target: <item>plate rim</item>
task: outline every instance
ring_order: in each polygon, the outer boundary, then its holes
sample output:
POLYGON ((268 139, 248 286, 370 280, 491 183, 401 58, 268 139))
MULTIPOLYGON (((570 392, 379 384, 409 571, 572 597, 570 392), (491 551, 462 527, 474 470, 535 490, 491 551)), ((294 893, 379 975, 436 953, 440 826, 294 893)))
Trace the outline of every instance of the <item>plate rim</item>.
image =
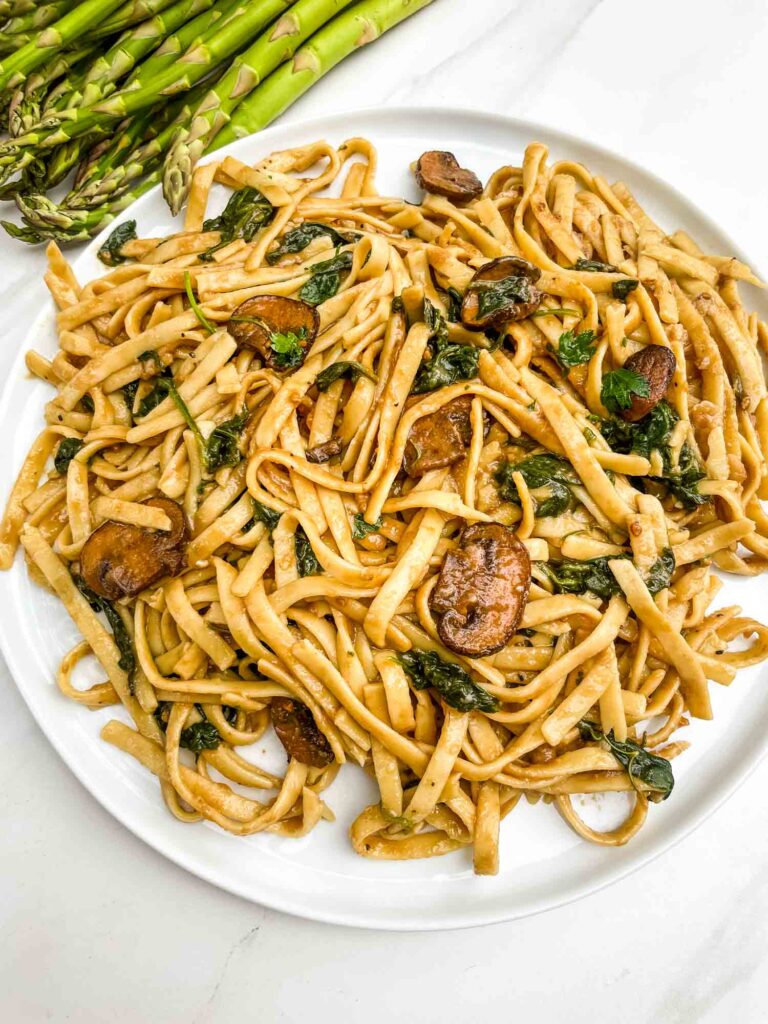
MULTIPOLYGON (((599 880, 575 883, 572 890, 554 899, 536 898, 523 907, 505 906, 491 913, 485 904, 479 913, 453 906, 439 918, 409 919, 404 925, 381 915, 379 910, 361 914, 303 905, 298 890, 275 893, 267 889, 255 893, 201 859, 197 860, 169 835, 153 828, 152 821, 136 817, 128 807, 111 794, 109 786, 95 783, 78 760, 70 756, 54 722, 48 720, 43 699, 36 699, 34 689, 25 687, 21 652, 13 641, 4 616, 0 616, 0 648, 15 686, 46 739, 85 790, 126 829, 160 855, 209 884, 255 904, 309 920, 346 927, 393 931, 429 931, 461 929, 518 920, 562 907, 607 888, 664 855, 708 820, 759 766, 768 753, 768 731, 763 731, 751 756, 732 770, 712 797, 667 826, 650 850, 639 851, 630 859, 602 869, 599 880)), ((289 118, 245 138, 234 141, 202 159, 201 164, 246 149, 258 137, 269 147, 271 138, 286 131, 290 133, 344 131, 344 119, 369 119, 371 129, 417 115, 438 118, 461 117, 528 135, 531 140, 541 136, 546 144, 587 146, 599 157, 618 162, 671 198, 713 232, 728 240, 732 253, 747 262, 757 272, 760 262, 751 260, 723 227, 684 193, 647 167, 588 137, 576 135, 544 121, 513 117, 462 106, 416 104, 407 106, 349 108, 295 120, 289 118)), ((50 307, 41 310, 30 324, 0 392, 0 422, 7 415, 14 388, 23 377, 24 358, 37 328, 50 314, 50 307)), ((94 254, 115 227, 128 219, 160 190, 158 184, 123 211, 83 248, 72 261, 75 268, 94 254)), ((0 595, 9 596, 11 571, 0 573, 0 595)), ((19 471, 11 468, 11 481, 19 471)))

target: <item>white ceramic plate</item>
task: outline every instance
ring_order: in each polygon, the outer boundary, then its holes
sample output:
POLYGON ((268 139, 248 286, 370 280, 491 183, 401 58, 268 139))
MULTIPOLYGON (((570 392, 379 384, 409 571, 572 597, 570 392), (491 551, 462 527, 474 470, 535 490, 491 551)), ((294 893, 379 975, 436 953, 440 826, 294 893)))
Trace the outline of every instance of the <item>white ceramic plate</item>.
MULTIPOLYGON (((409 930, 460 927, 502 921, 549 909, 605 886, 652 859, 692 830, 732 792, 767 750, 768 690, 757 670, 743 672, 729 691, 713 686, 714 722, 695 724, 685 733, 693 748, 675 763, 676 789, 668 802, 652 807, 646 827, 627 848, 603 849, 580 841, 549 806, 521 804, 502 825, 501 872, 495 879, 474 877, 467 851, 421 862, 393 863, 363 860, 352 853, 346 832, 357 811, 373 798, 371 783, 353 766, 346 767, 326 795, 338 822, 319 825, 310 836, 297 840, 265 835, 237 839, 207 824, 183 825, 170 816, 162 803, 156 780, 131 758, 102 742, 97 734, 104 721, 121 713, 113 708, 94 713, 77 707, 61 696, 53 680, 60 657, 79 637, 57 600, 29 582, 20 557, 11 572, 0 575, 0 645, 23 697, 50 741, 84 786, 125 826, 171 860, 216 885, 254 901, 301 916, 348 925, 409 930)), ((687 229, 708 251, 745 257, 721 231, 678 192, 622 158, 544 126, 463 111, 421 108, 361 111, 277 127, 228 147, 240 159, 252 162, 274 150, 325 137, 336 144, 353 135, 366 135, 379 148, 379 188, 391 194, 418 198, 407 166, 426 148, 450 149, 483 178, 503 163, 519 164, 526 144, 537 139, 549 145, 553 157, 580 160, 610 180, 624 179, 662 227, 687 229)), ((40 426, 49 387, 26 378, 21 351, 0 401, 0 436, 10 440, 11 453, 0 468, 0 498, 4 502, 18 468, 40 426)), ((135 218, 144 237, 178 230, 157 189, 139 200, 121 219, 135 218)), ((759 617, 762 580, 728 581, 717 603, 739 603, 759 617)), ((51 355, 55 348, 52 310, 43 312, 29 334, 29 345, 51 355)), ((99 238, 76 260, 77 275, 85 281, 104 272, 96 257, 99 238)), ((588 808, 598 827, 611 827, 618 812, 610 797, 588 808)), ((768 316, 764 299, 750 288, 747 303, 768 316)), ((282 763, 275 749, 255 756, 282 763)))

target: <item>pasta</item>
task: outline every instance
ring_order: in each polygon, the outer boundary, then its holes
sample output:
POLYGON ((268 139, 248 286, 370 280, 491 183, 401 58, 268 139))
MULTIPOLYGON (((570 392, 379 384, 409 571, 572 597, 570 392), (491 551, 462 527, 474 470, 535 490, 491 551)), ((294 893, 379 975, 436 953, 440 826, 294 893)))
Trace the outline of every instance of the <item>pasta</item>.
POLYGON ((348 761, 375 778, 380 800, 360 812, 349 833, 357 854, 396 861, 471 848, 476 873, 498 872, 500 824, 522 798, 552 804, 583 839, 609 846, 626 843, 673 788, 672 762, 687 746, 673 737, 690 717, 711 718, 710 683, 729 685, 738 670, 768 657, 768 630, 735 607, 709 610, 721 584, 713 569, 750 577, 768 568, 768 520, 759 502, 768 496, 768 402, 762 356, 768 329, 739 299, 740 283, 764 286, 739 260, 706 254, 682 231, 666 235, 622 182, 611 185, 574 161, 549 163, 546 147, 532 142, 519 166, 500 167, 484 185, 448 153, 424 153, 414 168, 425 195, 418 205, 377 192, 375 147, 358 137, 337 148, 323 142, 272 154, 252 168, 231 157, 196 169, 183 231, 166 238, 139 238, 130 222, 117 229, 101 252, 110 269, 99 279, 81 285, 53 243, 46 279, 58 308, 59 350, 52 360, 30 352, 27 368, 54 387, 42 430, 20 470, 0 528, 0 566, 8 570, 20 545, 34 580, 57 595, 83 636, 62 661, 57 680, 63 694, 89 709, 123 705, 100 735, 156 775, 169 811, 184 823, 207 820, 238 836, 263 831, 300 837, 334 816, 324 793, 348 761), (581 819, 573 795, 627 792, 632 806, 618 829, 599 833, 581 819), (289 767, 278 777, 242 754, 272 728, 287 750, 289 767), (77 666, 93 654, 106 677, 85 691, 75 681, 77 666), (215 183, 232 190, 222 213, 209 216, 215 183))

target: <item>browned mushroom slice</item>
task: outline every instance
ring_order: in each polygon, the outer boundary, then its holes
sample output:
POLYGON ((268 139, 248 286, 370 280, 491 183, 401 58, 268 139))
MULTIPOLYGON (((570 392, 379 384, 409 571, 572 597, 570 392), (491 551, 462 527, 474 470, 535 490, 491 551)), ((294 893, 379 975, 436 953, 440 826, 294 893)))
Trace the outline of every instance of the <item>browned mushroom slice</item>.
POLYGON ((663 399, 672 381, 676 367, 676 359, 671 349, 657 345, 649 345, 628 358, 623 368, 636 372, 649 382, 649 395, 645 397, 633 394, 631 407, 620 412, 626 421, 635 422, 643 418, 663 399))
POLYGON ((475 658, 487 656, 499 650, 512 638, 520 620, 528 597, 531 579, 530 559, 526 548, 509 528, 495 524, 474 524, 463 531, 458 548, 448 553, 431 597, 431 608, 439 614, 438 633, 445 646, 456 653, 475 658))
POLYGON ((270 702, 271 719, 276 734, 289 756, 309 766, 321 768, 334 762, 334 756, 326 737, 320 732, 308 707, 300 701, 291 698, 275 697, 270 702))
POLYGON ((452 400, 435 412, 416 421, 409 434, 406 444, 403 463, 406 473, 413 478, 420 477, 431 470, 446 467, 462 459, 471 440, 472 433, 470 419, 472 397, 467 395, 452 400))
POLYGON ((339 438, 333 437, 324 443, 313 447, 306 450, 305 455, 308 462, 317 464, 321 463, 325 463, 341 453, 342 448, 342 444, 339 438))
POLYGON ((501 327, 506 323, 525 318, 537 309, 543 296, 535 284, 542 274, 538 267, 519 257, 501 257, 486 264, 477 271, 469 284, 462 302, 461 315, 463 325, 470 330, 483 330, 501 327))
POLYGON ((461 167, 453 154, 446 151, 426 151, 418 160, 415 167, 415 175, 418 185, 427 192, 443 196, 454 202, 465 202, 475 198, 482 193, 482 183, 472 171, 461 167))
POLYGON ((143 503, 159 509, 171 519, 172 527, 170 531, 159 531, 108 520, 92 533, 81 550, 80 559, 81 573, 88 586, 99 595, 110 600, 133 596, 166 575, 174 576, 180 572, 184 564, 188 532, 184 511, 178 503, 166 497, 155 497, 143 503))
POLYGON ((319 315, 313 307, 301 301, 277 295, 260 295, 246 300, 234 310, 228 324, 228 330, 238 344, 254 348, 262 357, 266 365, 277 370, 294 369, 302 364, 307 349, 319 330, 319 315))

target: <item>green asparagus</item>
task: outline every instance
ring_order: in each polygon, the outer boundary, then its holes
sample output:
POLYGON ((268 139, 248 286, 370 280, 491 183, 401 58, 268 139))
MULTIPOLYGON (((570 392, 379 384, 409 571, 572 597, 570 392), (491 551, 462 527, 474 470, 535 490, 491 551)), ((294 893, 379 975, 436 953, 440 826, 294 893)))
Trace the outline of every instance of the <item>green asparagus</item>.
POLYGON ((313 84, 351 53, 374 40, 415 12, 429 5, 434 0, 361 0, 352 7, 342 13, 314 36, 296 54, 292 62, 281 66, 250 94, 237 108, 229 124, 215 137, 209 152, 237 139, 261 130, 291 105, 313 84))
POLYGON ((36 68, 43 64, 59 50, 67 46, 102 21, 104 17, 120 6, 121 0, 84 0, 60 19, 37 34, 33 40, 0 63, 0 90, 15 85, 36 68))
POLYGON ((0 199, 16 199, 23 225, 4 224, 8 233, 28 243, 53 238, 65 242, 87 239, 160 180, 174 214, 188 195, 192 173, 201 155, 245 134, 262 129, 344 57, 428 5, 432 0, 44 0, 0 0, 0 118, 7 113, 11 138, 0 144, 0 199), (46 193, 78 166, 67 195, 57 203, 46 193))
POLYGON ((220 129, 227 123, 238 104, 268 75, 281 63, 293 55, 300 44, 351 2, 351 0, 298 0, 290 10, 284 14, 271 33, 259 37, 250 48, 237 57, 227 72, 206 96, 196 111, 188 127, 180 131, 166 159, 163 182, 164 196, 173 213, 178 214, 188 194, 192 173, 198 161, 220 129))
POLYGON ((114 45, 93 63, 86 76, 81 102, 83 106, 89 106, 106 96, 119 80, 126 76, 139 62, 165 40, 197 15, 208 11, 214 0, 178 0, 171 7, 125 32, 114 45))

